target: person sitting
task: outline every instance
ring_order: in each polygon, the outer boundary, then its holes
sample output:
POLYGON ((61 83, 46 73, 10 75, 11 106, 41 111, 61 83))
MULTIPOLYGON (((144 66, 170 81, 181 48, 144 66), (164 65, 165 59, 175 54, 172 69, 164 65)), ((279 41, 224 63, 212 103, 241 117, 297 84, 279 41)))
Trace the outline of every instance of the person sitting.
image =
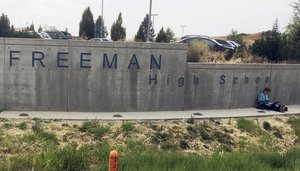
POLYGON ((279 102, 271 103, 270 104, 269 94, 271 91, 271 89, 269 88, 264 88, 262 92, 259 93, 257 99, 258 103, 258 107, 256 108, 260 109, 264 109, 276 111, 283 112, 287 111, 288 109, 285 105, 281 105, 279 102))

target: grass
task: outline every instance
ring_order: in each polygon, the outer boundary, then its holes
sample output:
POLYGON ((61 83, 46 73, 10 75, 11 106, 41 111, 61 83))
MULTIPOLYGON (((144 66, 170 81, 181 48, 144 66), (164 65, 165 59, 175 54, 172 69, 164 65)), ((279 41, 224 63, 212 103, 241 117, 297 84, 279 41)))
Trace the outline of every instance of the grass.
MULTIPOLYGON (((144 150, 131 151, 127 152, 125 151, 119 153, 118 169, 124 171, 163 171, 167 170, 178 171, 184 171, 199 170, 212 171, 216 170, 225 171, 229 170, 233 171, 237 171, 241 170, 246 171, 265 171, 278 170, 282 171, 295 170, 300 170, 300 149, 296 148, 289 150, 287 153, 281 154, 274 152, 253 151, 241 152, 235 152, 220 154, 215 154, 211 156, 192 154, 184 154, 177 152, 170 152, 153 150, 152 148, 144 148, 144 150)), ((16 171, 31 170, 42 171, 47 170, 51 171, 58 170, 68 171, 91 170, 98 170, 103 171, 108 170, 108 157, 109 153, 113 148, 106 144, 98 144, 94 145, 83 146, 79 148, 70 145, 62 148, 54 147, 56 146, 51 147, 39 154, 35 154, 33 153, 21 156, 8 158, 2 158, 0 164, 0 170, 12 170, 16 171)))
POLYGON ((252 120, 245 119, 243 118, 239 118, 241 119, 237 119, 237 125, 240 130, 247 132, 251 134, 257 135, 262 133, 262 129, 260 128, 258 124, 257 124, 252 120))
POLYGON ((80 132, 88 132, 94 135, 94 138, 100 138, 104 136, 104 135, 110 131, 110 128, 108 126, 100 125, 98 121, 94 120, 95 121, 87 121, 83 122, 82 126, 79 129, 80 132))
MULTIPOLYGON (((26 121, 27 124, 15 124, 16 129, 21 125, 25 125, 32 128, 27 130, 29 132, 20 131, 22 135, 14 135, 6 134, 7 130, 0 131, 0 170, 17 170, 53 171, 60 170, 67 171, 86 170, 97 171, 108 170, 108 156, 110 151, 116 149, 119 153, 119 160, 118 169, 124 171, 135 171, 139 170, 148 171, 163 171, 167 170, 174 171, 207 170, 207 171, 218 170, 237 170, 249 170, 267 171, 276 170, 280 171, 295 170, 300 170, 300 148, 294 148, 288 147, 289 151, 283 153, 281 149, 277 149, 274 133, 277 129, 279 134, 284 131, 270 124, 272 121, 259 124, 250 119, 239 119, 235 123, 235 119, 231 124, 237 123, 237 127, 241 130, 223 128, 222 122, 218 120, 208 120, 200 121, 196 120, 193 124, 186 123, 186 120, 182 121, 183 125, 177 123, 169 128, 165 125, 161 126, 156 123, 152 123, 147 126, 151 129, 151 134, 147 133, 145 137, 139 138, 132 133, 136 128, 136 133, 140 127, 139 123, 129 122, 119 122, 115 127, 111 124, 104 124, 98 121, 86 121, 79 124, 75 127, 59 123, 57 124, 71 131, 69 134, 79 135, 79 137, 88 141, 92 140, 92 143, 85 144, 75 143, 67 138, 72 136, 66 136, 66 141, 62 141, 64 134, 57 134, 50 131, 45 121, 35 120, 30 122, 26 121), (199 155, 191 151, 197 148, 201 150, 204 146, 208 146, 203 150, 211 151, 210 155, 199 155), (234 137, 234 131, 240 132, 244 131, 248 133, 246 137, 234 137), (114 137, 115 130, 110 131, 111 128, 108 125, 112 126, 120 132, 117 137, 114 137), (198 145, 193 142, 192 139, 197 139, 200 144, 198 145), (117 143, 111 143, 116 139, 122 139, 117 143), (257 139, 255 141, 249 141, 249 137, 257 139)), ((290 118, 289 123, 299 127, 299 118, 290 118)))

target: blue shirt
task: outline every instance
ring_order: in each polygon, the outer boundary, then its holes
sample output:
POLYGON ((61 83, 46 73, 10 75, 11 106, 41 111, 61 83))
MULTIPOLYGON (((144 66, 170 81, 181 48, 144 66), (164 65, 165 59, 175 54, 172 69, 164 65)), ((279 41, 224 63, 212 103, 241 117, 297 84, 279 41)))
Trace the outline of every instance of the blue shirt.
POLYGON ((260 105, 264 104, 268 104, 269 103, 269 99, 268 95, 266 95, 262 92, 261 91, 258 95, 258 96, 257 100, 260 105))

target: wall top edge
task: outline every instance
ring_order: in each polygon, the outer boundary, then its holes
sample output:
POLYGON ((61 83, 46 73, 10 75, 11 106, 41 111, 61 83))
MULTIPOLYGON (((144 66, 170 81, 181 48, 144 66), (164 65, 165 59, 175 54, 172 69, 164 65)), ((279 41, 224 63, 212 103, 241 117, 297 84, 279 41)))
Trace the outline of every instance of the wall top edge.
POLYGON ((273 69, 282 69, 284 70, 289 69, 296 70, 300 70, 300 64, 217 64, 199 63, 190 63, 190 61, 187 65, 187 69, 266 69, 264 70, 273 69))
POLYGON ((95 42, 79 40, 53 40, 37 39, 5 38, 0 38, 0 44, 11 45, 21 45, 28 46, 32 45, 41 46, 60 46, 73 47, 77 47, 104 48, 131 48, 152 49, 157 49, 176 50, 182 50, 186 51, 188 47, 187 46, 186 44, 172 43, 156 43, 134 42, 95 42))

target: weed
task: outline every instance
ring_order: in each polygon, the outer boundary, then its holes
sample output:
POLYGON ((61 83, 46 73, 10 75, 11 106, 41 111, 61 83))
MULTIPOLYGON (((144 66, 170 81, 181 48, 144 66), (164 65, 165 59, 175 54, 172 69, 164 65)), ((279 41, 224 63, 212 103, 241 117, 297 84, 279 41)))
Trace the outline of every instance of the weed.
POLYGON ((199 131, 200 135, 200 138, 201 136, 203 140, 211 140, 214 138, 204 129, 200 129, 200 133, 199 131))
POLYGON ((9 123, 5 123, 1 126, 3 126, 3 128, 7 129, 11 129, 13 126, 13 124, 9 123))
POLYGON ((131 150, 136 151, 141 151, 145 150, 146 147, 144 146, 142 142, 133 140, 134 139, 129 139, 124 143, 126 143, 126 147, 131 150))
POLYGON ((37 168, 34 170, 55 170, 74 171, 85 170, 89 170, 90 166, 89 162, 90 156, 90 151, 88 147, 86 146, 82 146, 81 148, 77 149, 73 146, 69 145, 61 149, 59 148, 52 148, 36 157, 36 162, 37 168))
POLYGON ((45 141, 57 143, 58 141, 55 133, 51 133, 43 131, 38 133, 37 132, 38 137, 43 140, 45 141))
POLYGON ((181 140, 179 145, 181 148, 182 149, 189 149, 190 147, 186 141, 185 140, 181 140))
POLYGON ((27 128, 28 127, 26 122, 22 122, 18 125, 17 126, 18 128, 22 130, 26 130, 27 128))
POLYGON ((188 126, 187 129, 187 130, 190 134, 195 135, 197 134, 197 132, 196 128, 192 126, 188 126))
POLYGON ((22 139, 26 142, 31 143, 38 141, 43 141, 56 144, 58 143, 58 141, 57 137, 55 133, 51 133, 43 131, 39 131, 41 132, 36 132, 32 134, 28 134, 24 135, 22 139))
POLYGON ((0 118, 0 122, 8 122, 9 120, 5 118, 0 118))
POLYGON ((93 131, 95 138, 100 138, 104 136, 104 135, 110 131, 110 128, 108 126, 104 126, 102 125, 97 127, 93 130, 93 131))
POLYGON ((98 122, 97 124, 97 121, 85 121, 79 129, 80 132, 91 132, 89 133, 93 132, 93 131, 97 126, 98 122))
POLYGON ((162 143, 160 142, 164 142, 170 139, 170 135, 166 133, 160 132, 155 132, 155 133, 152 137, 151 139, 152 143, 157 144, 162 143))
POLYGON ((263 128, 266 130, 271 131, 272 129, 272 128, 269 122, 265 121, 263 123, 263 128))
POLYGON ((193 116, 190 117, 192 118, 188 118, 186 122, 186 123, 193 124, 195 123, 195 120, 193 116))
POLYGON ((122 130, 126 132, 130 132, 134 130, 135 128, 134 124, 131 122, 123 122, 121 126, 122 130))
POLYGON ((230 145, 226 144, 221 144, 219 148, 219 150, 226 152, 232 152, 233 150, 233 149, 230 145))
POLYGON ((66 123, 64 123, 63 122, 62 127, 70 127, 70 125, 66 123))
POLYGON ((220 143, 231 144, 233 144, 232 139, 232 137, 230 135, 222 133, 223 132, 216 132, 215 131, 214 136, 220 143))
POLYGON ((272 129, 274 130, 273 134, 276 138, 283 139, 283 135, 280 129, 276 128, 272 129))
POLYGON ((36 132, 42 132, 43 131, 43 127, 40 121, 41 120, 35 120, 35 122, 32 126, 33 133, 34 132, 38 133, 36 132))

